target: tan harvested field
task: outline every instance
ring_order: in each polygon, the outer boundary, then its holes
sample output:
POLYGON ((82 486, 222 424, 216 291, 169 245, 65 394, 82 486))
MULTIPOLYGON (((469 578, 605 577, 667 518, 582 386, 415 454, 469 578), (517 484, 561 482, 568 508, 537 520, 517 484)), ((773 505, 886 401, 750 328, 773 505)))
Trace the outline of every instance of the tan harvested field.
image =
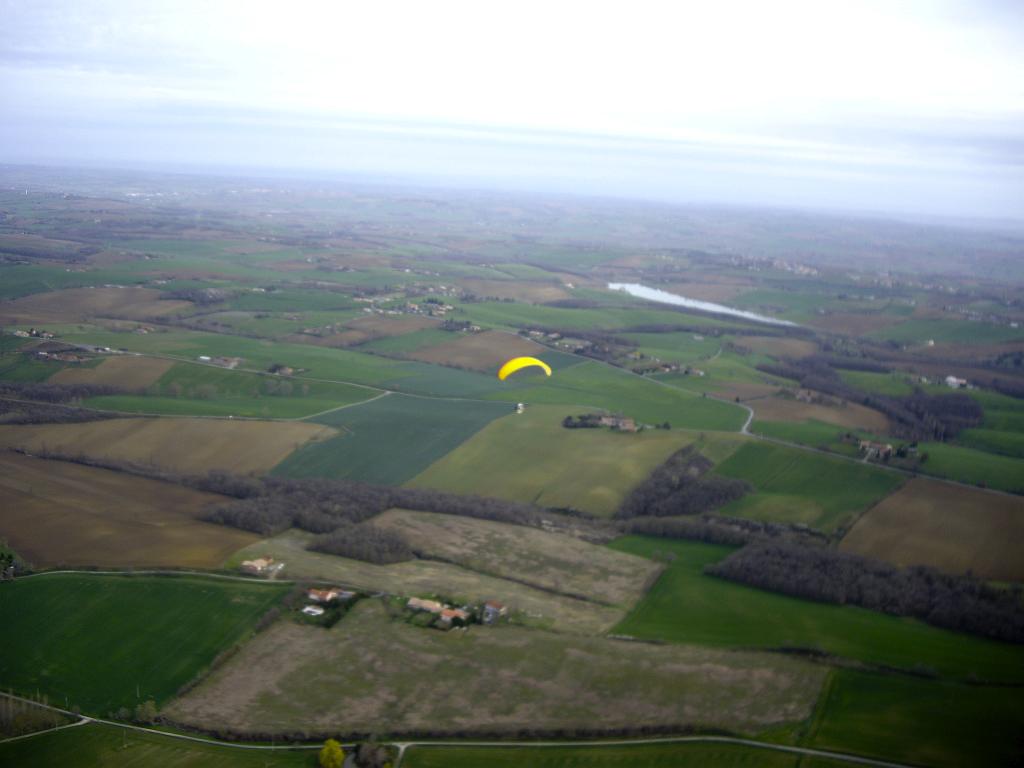
POLYGON ((796 339, 781 337, 759 336, 744 337, 739 341, 740 345, 750 349, 757 353, 780 357, 789 357, 800 358, 809 356, 817 352, 818 348, 815 343, 802 339, 796 339))
POLYGON ((357 318, 345 324, 345 330, 336 333, 318 337, 305 334, 291 334, 286 340, 298 343, 332 347, 348 347, 364 343, 379 338, 402 335, 425 329, 437 327, 440 323, 436 318, 415 315, 395 316, 383 316, 374 314, 357 318))
POLYGON ((491 280, 472 278, 465 278, 458 281, 461 286, 479 297, 494 297, 530 303, 544 303, 569 298, 570 294, 564 287, 554 282, 534 282, 522 280, 491 280))
POLYGON ((864 514, 839 544, 841 550, 885 560, 898 565, 927 565, 952 573, 963 573, 969 570, 983 578, 1005 581, 1024 581, 1024 560, 1021 556, 1020 542, 1024 539, 1024 497, 989 492, 922 478, 916 478, 864 514))
POLYGON ((778 392, 780 388, 779 384, 768 383, 737 381, 726 381, 724 382, 715 382, 713 393, 718 397, 730 400, 738 399, 743 402, 769 397, 778 392))
POLYGON ((176 722, 208 728, 228 728, 252 732, 311 730, 351 732, 453 731, 696 725, 749 732, 809 717, 827 668, 778 655, 723 651, 676 645, 657 645, 564 635, 508 626, 478 627, 448 632, 415 627, 402 620, 399 609, 376 598, 361 601, 343 620, 329 630, 282 620, 244 646, 240 652, 197 687, 162 711, 176 722))
POLYGON ((774 397, 752 400, 749 404, 755 412, 755 417, 760 420, 790 422, 799 422, 813 419, 843 427, 864 429, 877 434, 886 434, 890 428, 887 418, 878 411, 853 403, 842 405, 828 405, 816 403, 807 403, 794 399, 774 397))
POLYGON ((285 563, 284 577, 328 580, 349 587, 409 596, 443 595, 449 598, 471 601, 497 600, 507 605, 512 612, 521 612, 517 620, 529 625, 568 633, 597 634, 607 631, 625 616, 626 611, 582 600, 556 595, 522 584, 476 572, 458 565, 430 560, 415 560, 385 566, 305 550, 313 535, 293 530, 250 546, 233 557, 232 562, 268 554, 285 563))
POLYGON ((522 526, 457 516, 395 509, 373 518, 373 525, 398 532, 418 553, 456 563, 477 572, 520 581, 545 589, 628 608, 639 600, 662 569, 655 561, 622 553, 566 535, 522 526))
POLYGON ((154 383, 174 365, 174 361, 141 356, 130 355, 109 357, 101 362, 99 366, 90 368, 82 367, 66 367, 49 378, 48 382, 60 384, 86 384, 115 386, 130 390, 142 390, 154 383))
POLYGON ((515 356, 543 356, 548 348, 515 334, 497 331, 482 332, 457 336, 453 341, 407 353, 408 357, 421 361, 490 372, 495 372, 506 361, 515 356))
POLYGON ((5 451, 0 452, 0 538, 6 539, 16 552, 37 567, 88 565, 107 567, 148 566, 217 567, 238 549, 254 542, 256 535, 200 521, 195 518, 210 504, 226 501, 225 497, 127 474, 60 461, 49 461, 5 451))
POLYGON ((18 447, 34 452, 50 451, 58 454, 113 459, 149 465, 177 472, 204 474, 211 469, 243 473, 268 471, 298 447, 312 440, 323 439, 337 433, 332 428, 306 422, 265 422, 259 421, 191 418, 125 418, 74 424, 0 426, 0 448, 18 447))
POLYGON ((192 309, 192 303, 179 300, 160 300, 160 291, 134 287, 117 288, 77 288, 32 295, 6 302, 0 302, 0 322, 7 324, 21 324, 70 323, 83 321, 96 317, 105 317, 139 319, 167 315, 192 309))

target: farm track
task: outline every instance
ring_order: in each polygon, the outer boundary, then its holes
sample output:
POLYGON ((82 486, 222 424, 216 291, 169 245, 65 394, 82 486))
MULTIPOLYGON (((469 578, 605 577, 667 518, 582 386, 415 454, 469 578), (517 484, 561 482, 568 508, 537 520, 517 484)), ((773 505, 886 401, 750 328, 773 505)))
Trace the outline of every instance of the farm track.
MULTIPOLYGON (((635 746, 659 744, 730 744, 811 757, 819 757, 881 768, 916 768, 912 765, 882 760, 846 753, 775 744, 737 737, 715 736, 687 736, 605 741, 401 741, 382 742, 397 747, 400 752, 394 768, 401 765, 406 750, 413 747, 500 747, 563 748, 568 747, 635 746)), ((280 751, 305 750, 320 750, 323 744, 270 745, 237 743, 195 736, 83 715, 61 708, 36 702, 8 693, 0 693, 1 696, 77 718, 76 722, 66 725, 0 741, 1 744, 93 723, 212 746, 236 749, 280 751)), ((350 743, 341 746, 346 749, 352 749, 357 745, 350 743)))

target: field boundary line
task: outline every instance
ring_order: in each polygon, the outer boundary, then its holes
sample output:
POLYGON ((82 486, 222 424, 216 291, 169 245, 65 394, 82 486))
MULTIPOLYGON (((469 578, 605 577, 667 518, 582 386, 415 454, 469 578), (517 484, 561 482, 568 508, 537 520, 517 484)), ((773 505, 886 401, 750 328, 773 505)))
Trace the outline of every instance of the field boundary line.
MULTIPOLYGON (((92 721, 89 717, 80 715, 77 721, 52 728, 45 729, 0 740, 0 745, 31 738, 37 736, 84 725, 92 721)), ((8 698, 17 698, 5 693, 8 698)), ((47 706, 41 704, 37 706, 47 706)))
POLYGON ((369 404, 375 401, 393 394, 391 391, 384 391, 379 394, 366 400, 347 404, 332 408, 297 419, 294 421, 304 421, 313 419, 327 414, 346 409, 369 404))

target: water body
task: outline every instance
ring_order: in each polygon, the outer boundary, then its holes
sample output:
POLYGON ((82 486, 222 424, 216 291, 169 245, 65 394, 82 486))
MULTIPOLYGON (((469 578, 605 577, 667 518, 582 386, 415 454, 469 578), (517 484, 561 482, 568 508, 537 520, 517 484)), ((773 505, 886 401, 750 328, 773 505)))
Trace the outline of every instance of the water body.
POLYGON ((637 284, 619 283, 609 283, 608 288, 612 290, 619 290, 624 291, 633 296, 651 301, 685 307, 744 319, 773 325, 797 327, 797 324, 789 321, 773 318, 752 312, 737 309, 716 303, 692 299, 665 291, 637 284))

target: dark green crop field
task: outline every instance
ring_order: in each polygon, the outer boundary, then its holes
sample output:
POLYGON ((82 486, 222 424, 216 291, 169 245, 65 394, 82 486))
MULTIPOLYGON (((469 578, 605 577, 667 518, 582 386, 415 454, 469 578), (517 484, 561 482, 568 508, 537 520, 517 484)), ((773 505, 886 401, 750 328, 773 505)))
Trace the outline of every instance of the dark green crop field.
POLYGON ((718 474, 746 480, 757 490, 722 509, 722 513, 758 519, 802 523, 827 531, 850 522, 856 515, 883 498, 901 485, 904 479, 901 475, 866 465, 779 445, 752 442, 746 444, 716 468, 718 474))
POLYGON ((1024 752, 1024 689, 1017 687, 988 687, 894 675, 873 674, 841 669, 834 671, 806 745, 821 749, 847 752, 918 765, 941 766, 1001 766, 1020 765, 1024 752))
MULTIPOLYGON (((533 768, 625 768, 633 766, 651 768, 797 768, 801 765, 799 756, 763 749, 723 744, 671 744, 568 747, 412 747, 402 761, 405 768, 497 768, 529 766, 533 768)), ((834 762, 825 762, 822 766, 839 766, 834 762)))
POLYGON ((650 557, 656 552, 673 553, 676 557, 638 606, 612 631, 645 639, 742 648, 808 648, 868 663, 909 669, 927 668, 949 677, 964 678, 974 675, 983 680, 1024 682, 1024 647, 1001 643, 932 627, 912 619, 894 617, 856 607, 817 603, 768 592, 702 574, 703 567, 724 558, 731 548, 701 543, 628 536, 609 545, 618 550, 650 557))
POLYGON ((162 577, 73 574, 51 574, 0 584, 0 626, 4 627, 3 652, 0 656, 0 686, 23 694, 45 693, 54 704, 80 706, 84 712, 102 715, 152 698, 160 706, 224 649, 246 637, 257 619, 281 598, 287 587, 196 577, 162 577))
POLYGON ((314 421, 343 429, 342 435, 301 448, 276 467, 273 473, 289 477, 322 477, 351 479, 374 483, 399 484, 417 475, 496 418, 511 413, 513 409, 505 403, 411 397, 406 395, 391 394, 366 403, 338 410, 318 417, 314 421))
POLYGON ((84 726, 62 730, 7 744, 0 744, 0 765, 22 768, 49 768, 60 765, 82 768, 148 768, 153 765, 162 768, 313 768, 317 765, 316 750, 255 750, 222 745, 208 745, 155 734, 141 733, 107 725, 89 724, 84 726))

